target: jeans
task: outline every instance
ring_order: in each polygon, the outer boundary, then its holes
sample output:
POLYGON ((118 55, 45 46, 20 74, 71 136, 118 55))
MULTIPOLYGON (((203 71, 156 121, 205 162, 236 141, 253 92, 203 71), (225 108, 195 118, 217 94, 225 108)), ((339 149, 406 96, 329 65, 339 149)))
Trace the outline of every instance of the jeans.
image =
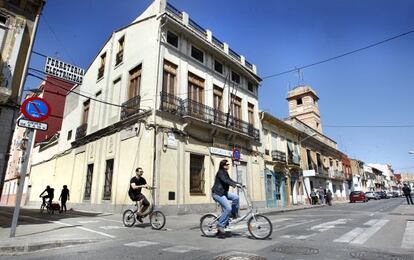
POLYGON ((223 210, 223 212, 219 220, 218 226, 224 228, 227 224, 229 217, 230 213, 235 214, 237 214, 239 209, 239 197, 237 194, 228 192, 227 197, 226 195, 220 196, 213 193, 213 199, 218 202, 221 206, 223 210), (230 199, 232 202, 231 207, 229 201, 230 199))
POLYGON ((407 194, 405 195, 407 202, 407 204, 410 204, 410 201, 412 205, 413 204, 413 200, 412 199, 411 194, 407 194))

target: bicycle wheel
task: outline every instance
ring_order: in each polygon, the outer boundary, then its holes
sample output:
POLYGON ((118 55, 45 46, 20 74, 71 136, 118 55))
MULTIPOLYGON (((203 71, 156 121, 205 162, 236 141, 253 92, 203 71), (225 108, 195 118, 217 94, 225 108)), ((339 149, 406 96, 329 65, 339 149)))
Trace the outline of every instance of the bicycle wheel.
POLYGON ((132 227, 135 223, 135 221, 136 221, 134 212, 132 210, 128 209, 129 210, 124 211, 123 216, 123 224, 128 227, 132 227))
POLYGON ((258 214, 256 214, 250 218, 247 223, 249 232, 254 238, 259 239, 267 239, 272 233, 273 227, 271 221, 265 216, 258 214))
POLYGON ((158 211, 155 211, 151 213, 149 217, 150 218, 150 222, 153 229, 159 230, 163 228, 166 222, 166 220, 165 216, 162 212, 158 211))
POLYGON ((53 214, 54 213, 52 208, 50 207, 52 206, 47 206, 47 211, 49 215, 53 214))
POLYGON ((44 210, 45 206, 45 204, 42 204, 40 208, 40 213, 42 214, 44 210))
POLYGON ((212 237, 216 236, 217 232, 218 217, 216 215, 212 214, 205 214, 200 220, 200 229, 203 235, 207 237, 212 237))

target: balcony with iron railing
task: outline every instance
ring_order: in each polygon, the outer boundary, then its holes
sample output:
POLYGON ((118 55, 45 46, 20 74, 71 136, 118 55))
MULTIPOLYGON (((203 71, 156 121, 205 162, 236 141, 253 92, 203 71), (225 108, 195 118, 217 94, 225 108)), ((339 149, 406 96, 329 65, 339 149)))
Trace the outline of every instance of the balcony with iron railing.
POLYGON ((138 114, 140 110, 140 103, 141 97, 139 96, 135 96, 122 104, 121 113, 121 120, 123 120, 135 114, 138 114))
POLYGON ((76 132, 75 139, 79 139, 85 137, 86 135, 87 128, 88 124, 87 123, 83 123, 83 124, 78 127, 77 126, 76 132))
POLYGON ((242 133, 254 138, 256 140, 260 140, 259 130, 249 123, 229 115, 221 111, 192 100, 190 99, 182 99, 170 94, 165 92, 161 92, 161 103, 160 110, 174 114, 184 117, 188 117, 195 118, 202 121, 206 122, 210 124, 212 123, 240 133, 242 133))
POLYGON ((281 151, 276 150, 272 150, 271 154, 272 158, 272 161, 283 163, 286 163, 286 153, 281 151))
POLYGON ((189 21, 189 27, 193 29, 199 34, 204 37, 207 37, 207 33, 206 29, 201 26, 195 22, 195 21, 190 18, 189 21))
POLYGON ((318 166, 317 168, 317 172, 319 175, 323 175, 329 177, 329 173, 328 170, 327 170, 322 166, 318 166))
POLYGON ((205 40, 209 41, 213 45, 217 47, 228 55, 236 60, 251 71, 256 73, 256 69, 254 65, 242 59, 242 56, 237 53, 233 50, 225 47, 226 44, 221 41, 211 34, 209 37, 208 30, 204 28, 196 22, 190 18, 186 13, 179 10, 168 2, 165 9, 167 14, 176 19, 188 27, 198 35, 205 40))
POLYGON ((292 153, 288 153, 288 164, 293 165, 299 166, 300 164, 300 156, 297 154, 292 153))
POLYGON ((166 9, 168 13, 172 14, 172 15, 180 20, 182 20, 182 12, 176 8, 172 5, 167 2, 167 4, 166 9))

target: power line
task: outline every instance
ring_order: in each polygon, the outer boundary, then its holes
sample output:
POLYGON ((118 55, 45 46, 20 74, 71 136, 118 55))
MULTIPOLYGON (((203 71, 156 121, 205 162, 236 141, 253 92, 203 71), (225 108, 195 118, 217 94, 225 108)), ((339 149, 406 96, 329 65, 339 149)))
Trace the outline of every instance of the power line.
POLYGON ((410 30, 410 31, 394 36, 378 42, 369 45, 355 50, 351 51, 329 58, 316 62, 300 67, 292 69, 282 72, 263 77, 262 76, 262 80, 264 80, 270 78, 275 77, 289 73, 307 68, 324 63, 352 54, 368 49, 387 42, 407 35, 414 32, 414 30, 410 30))
POLYGON ((45 17, 44 20, 47 26, 54 36, 55 38, 62 47, 63 49, 66 53, 72 62, 72 63, 76 65, 76 63, 67 50, 55 32, 47 21, 45 17))

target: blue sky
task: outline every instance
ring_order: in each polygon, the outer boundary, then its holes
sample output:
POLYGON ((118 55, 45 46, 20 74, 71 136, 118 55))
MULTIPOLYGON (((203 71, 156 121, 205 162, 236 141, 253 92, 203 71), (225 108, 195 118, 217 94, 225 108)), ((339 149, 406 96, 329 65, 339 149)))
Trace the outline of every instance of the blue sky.
MULTIPOLYGON (((334 0, 265 0, 256 1, 238 0, 212 0, 208 1, 170 0, 174 6, 189 13, 191 18, 204 27, 210 29, 217 38, 228 43, 232 49, 241 54, 257 66, 259 75, 263 77, 305 65, 350 51, 414 29, 414 1, 406 0, 334 0)), ((399 172, 414 172, 414 155, 409 155, 408 150, 414 150, 414 127, 384 128, 354 128, 329 126, 382 125, 414 125, 413 108, 414 86, 414 33, 358 53, 304 70, 302 83, 309 85, 318 92, 324 134, 337 141, 339 149, 352 158, 357 158, 366 162, 389 163, 399 172)), ((49 0, 46 5, 40 22, 34 50, 66 61, 87 68, 111 32, 133 21, 152 1, 146 0, 71 0, 49 0)), ((291 73, 264 80, 259 93, 260 109, 270 112, 278 118, 288 117, 286 96, 289 88, 293 88, 299 81, 297 73, 291 73)), ((43 69, 44 59, 34 55, 31 64, 32 68, 43 69)), ((26 88, 34 88, 38 84, 37 80, 28 78, 26 88)))

